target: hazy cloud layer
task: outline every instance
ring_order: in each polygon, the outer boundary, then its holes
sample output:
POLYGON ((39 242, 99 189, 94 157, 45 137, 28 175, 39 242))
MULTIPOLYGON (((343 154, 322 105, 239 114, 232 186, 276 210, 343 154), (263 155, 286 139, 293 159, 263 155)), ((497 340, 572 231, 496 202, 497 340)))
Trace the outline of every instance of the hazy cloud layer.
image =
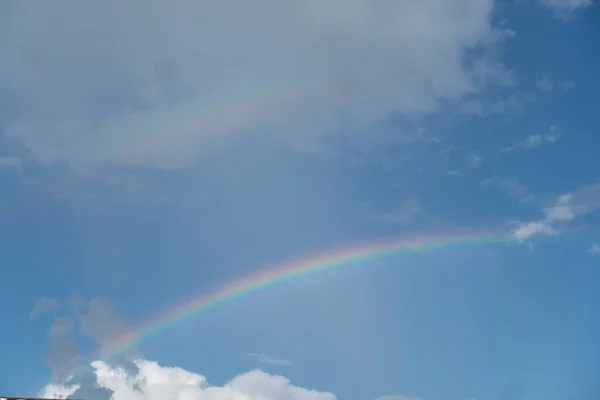
POLYGON ((0 80, 20 116, 3 134, 22 141, 37 158, 44 162, 64 160, 76 166, 92 162, 112 162, 130 165, 157 165, 169 168, 181 168, 233 135, 259 131, 273 134, 304 149, 315 149, 320 135, 338 131, 349 123, 356 127, 392 112, 417 113, 434 111, 440 101, 452 101, 482 90, 492 82, 507 83, 506 69, 486 51, 470 54, 469 49, 490 48, 504 35, 490 24, 493 0, 427 0, 411 2, 352 0, 233 1, 216 2, 179 0, 170 2, 132 0, 126 8, 117 0, 89 3, 59 1, 32 6, 15 0, 6 6, 0 21, 0 46, 3 50, 0 80))

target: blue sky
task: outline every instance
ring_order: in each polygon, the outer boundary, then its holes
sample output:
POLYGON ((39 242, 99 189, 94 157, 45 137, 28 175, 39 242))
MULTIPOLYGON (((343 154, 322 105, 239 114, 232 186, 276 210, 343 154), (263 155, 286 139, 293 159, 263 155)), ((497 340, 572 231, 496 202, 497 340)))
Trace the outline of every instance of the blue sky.
POLYGON ((354 0, 221 2, 110 2, 93 3, 54 2, 35 5, 10 0, 0 5, 0 189, 0 259, 4 288, 0 353, 6 357, 0 375, 0 390, 7 395, 67 395, 88 400, 165 398, 303 400, 363 399, 400 400, 584 400, 598 397, 600 253, 600 140, 596 131, 600 58, 600 8, 590 0, 482 0, 399 2, 354 0), (403 257, 317 275, 249 296, 188 320, 151 337, 113 363, 89 365, 97 351, 110 349, 116 337, 187 299, 287 259, 307 257, 347 243, 463 231, 491 232, 508 239, 504 245, 465 246, 403 257), (129 380, 113 372, 124 367, 129 380))

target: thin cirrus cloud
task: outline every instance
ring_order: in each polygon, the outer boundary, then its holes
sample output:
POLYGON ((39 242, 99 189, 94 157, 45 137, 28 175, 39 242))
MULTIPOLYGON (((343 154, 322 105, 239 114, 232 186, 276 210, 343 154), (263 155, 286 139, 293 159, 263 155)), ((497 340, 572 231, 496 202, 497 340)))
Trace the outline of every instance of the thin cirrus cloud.
POLYGON ((537 0, 541 5, 546 7, 551 10, 559 17, 569 17, 573 13, 580 10, 590 7, 594 4, 593 0, 537 0))
POLYGON ((435 112, 440 101, 459 99, 482 91, 489 83, 506 82, 507 70, 487 51, 472 53, 468 50, 494 47, 506 34, 492 24, 493 0, 464 0, 459 5, 445 0, 410 2, 371 2, 364 0, 291 1, 261 0, 253 2, 199 2, 183 0, 173 3, 133 1, 123 8, 121 2, 112 0, 93 4, 59 1, 32 7, 15 1, 2 17, 0 82, 12 99, 18 115, 3 134, 20 141, 42 162, 66 161, 75 165, 98 162, 177 168, 188 166, 199 156, 237 135, 258 131, 272 133, 302 149, 314 149, 321 135, 336 132, 345 119, 359 125, 397 111, 407 114, 435 112))
POLYGON ((254 357, 258 362, 262 363, 280 366, 288 366, 292 364, 293 363, 289 360, 284 359, 280 358, 272 357, 263 353, 247 353, 247 356, 254 357))

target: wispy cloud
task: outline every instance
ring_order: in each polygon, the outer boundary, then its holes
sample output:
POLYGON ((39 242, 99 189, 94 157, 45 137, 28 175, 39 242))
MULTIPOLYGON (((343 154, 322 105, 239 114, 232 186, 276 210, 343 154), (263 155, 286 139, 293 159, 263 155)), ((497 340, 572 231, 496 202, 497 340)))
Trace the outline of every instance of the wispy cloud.
POLYGON ((592 254, 600 254, 600 245, 595 243, 588 249, 588 252, 592 254))
POLYGON ((33 308, 29 314, 30 318, 36 318, 50 312, 55 311, 59 309, 61 304, 58 300, 54 298, 44 297, 37 301, 33 308))
POLYGON ((13 156, 0 156, 0 169, 19 169, 22 167, 22 163, 20 158, 13 156))
POLYGON ((575 82, 571 81, 564 81, 561 83, 561 87, 565 90, 570 90, 574 89, 576 85, 575 82))
POLYGON ((581 187, 569 193, 564 194, 555 198, 551 203, 541 209, 541 211, 546 217, 538 221, 519 223, 518 227, 513 230, 513 235, 517 240, 522 241, 536 235, 551 235, 558 232, 558 226, 565 224, 578 217, 580 217, 600 209, 600 183, 593 184, 581 187))
POLYGON ((556 16, 560 18, 567 19, 571 17, 574 12, 582 10, 587 8, 593 5, 593 0, 538 0, 538 3, 548 8, 554 12, 556 16))
POLYGON ((259 362, 267 364, 275 365, 280 366, 288 366, 292 364, 293 363, 289 360, 279 358, 275 358, 267 355, 263 353, 248 353, 245 355, 250 356, 256 358, 259 362))
POLYGON ((554 88, 554 83, 552 82, 547 78, 542 78, 536 82, 536 86, 540 89, 544 91, 552 91, 554 88))
POLYGON ((530 135, 524 138, 525 139, 518 140, 512 145, 503 149, 502 152, 505 153, 512 151, 516 148, 524 148, 531 149, 539 147, 545 144, 553 144, 557 142, 560 138, 560 131, 557 125, 550 125, 549 129, 548 127, 549 132, 544 134, 538 134, 530 135))
POLYGON ((419 199, 415 196, 411 195, 397 208, 389 212, 381 213, 365 212, 367 221, 378 224, 384 224, 388 225, 393 224, 405 224, 410 222, 416 218, 421 213, 422 209, 419 199))
POLYGON ((530 192, 530 191, 525 185, 521 183, 515 178, 503 178, 495 176, 491 178, 487 179, 482 182, 482 185, 487 186, 495 185, 504 189, 511 196, 516 198, 523 203, 527 203, 535 200, 536 196, 530 192))

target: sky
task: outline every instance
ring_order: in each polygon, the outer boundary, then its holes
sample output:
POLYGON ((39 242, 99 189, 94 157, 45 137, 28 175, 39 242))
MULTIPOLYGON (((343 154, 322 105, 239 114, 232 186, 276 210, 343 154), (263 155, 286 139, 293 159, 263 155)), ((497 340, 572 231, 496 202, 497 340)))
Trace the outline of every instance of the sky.
POLYGON ((70 397, 85 400, 589 400, 599 397, 600 323, 596 307, 600 300, 600 137, 597 130, 600 77, 600 9, 594 0, 272 0, 174 1, 31 2, 7 0, 0 4, 0 257, 2 283, 0 395, 70 397))

